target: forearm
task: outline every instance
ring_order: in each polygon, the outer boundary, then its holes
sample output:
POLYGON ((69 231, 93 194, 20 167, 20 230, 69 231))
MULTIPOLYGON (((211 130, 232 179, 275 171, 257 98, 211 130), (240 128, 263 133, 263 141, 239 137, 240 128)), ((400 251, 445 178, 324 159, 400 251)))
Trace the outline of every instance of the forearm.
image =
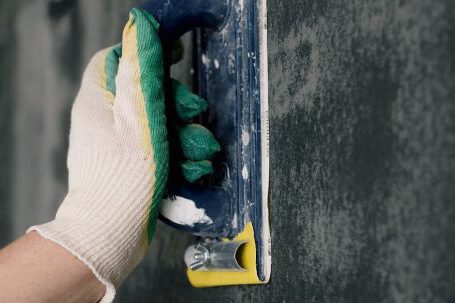
POLYGON ((105 287, 94 275, 86 265, 59 245, 42 237, 36 231, 25 235, 0 251, 0 302, 8 303, 37 302, 98 302, 104 295, 105 287))

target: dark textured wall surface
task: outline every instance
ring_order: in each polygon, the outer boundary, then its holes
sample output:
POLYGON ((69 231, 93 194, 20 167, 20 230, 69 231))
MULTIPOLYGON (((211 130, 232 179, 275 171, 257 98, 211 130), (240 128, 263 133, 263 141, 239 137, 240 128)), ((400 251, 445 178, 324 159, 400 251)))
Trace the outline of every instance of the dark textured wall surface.
MULTIPOLYGON (((11 238, 10 234, 11 220, 10 220, 12 175, 12 150, 11 145, 13 144, 12 131, 12 124, 11 117, 13 105, 11 101, 12 97, 11 87, 13 83, 12 79, 9 77, 0 76, 0 143, 0 247, 5 245, 11 238)), ((8 18, 7 12, 12 10, 9 2, 0 2, 0 37, 0 68, 4 71, 12 71, 14 66, 14 49, 11 37, 12 30, 11 25, 11 18, 8 18)))
POLYGON ((270 90, 272 185, 271 191, 273 256, 273 283, 260 294, 272 301, 334 302, 455 302, 455 34, 455 3, 451 1, 375 1, 269 1, 269 30, 270 90))
MULTIPOLYGON (((348 1, 268 0, 271 183, 270 198, 273 249, 272 279, 269 285, 203 289, 193 289, 186 280, 181 256, 190 239, 160 224, 150 252, 120 291, 117 302, 455 302, 455 2, 448 0, 352 0, 348 1)), ((83 67, 94 52, 117 41, 128 10, 133 1, 63 1, 71 6, 57 6, 52 13, 43 1, 8 1, 1 2, 0 57, 2 72, 0 86, 0 242, 4 243, 23 232, 27 226, 51 218, 66 189, 65 159, 69 108, 76 92, 83 67)))

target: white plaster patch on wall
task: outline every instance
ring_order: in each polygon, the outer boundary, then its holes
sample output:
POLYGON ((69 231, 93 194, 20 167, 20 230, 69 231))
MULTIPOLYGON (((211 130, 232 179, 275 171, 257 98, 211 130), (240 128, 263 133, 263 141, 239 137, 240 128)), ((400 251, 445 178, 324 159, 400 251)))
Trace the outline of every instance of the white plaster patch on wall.
POLYGON ((197 208, 193 200, 188 199, 180 196, 176 196, 175 199, 163 199, 161 209, 160 211, 162 215, 171 221, 178 224, 185 225, 192 227, 197 223, 201 223, 212 224, 213 222, 211 218, 206 214, 205 209, 201 208, 197 208))

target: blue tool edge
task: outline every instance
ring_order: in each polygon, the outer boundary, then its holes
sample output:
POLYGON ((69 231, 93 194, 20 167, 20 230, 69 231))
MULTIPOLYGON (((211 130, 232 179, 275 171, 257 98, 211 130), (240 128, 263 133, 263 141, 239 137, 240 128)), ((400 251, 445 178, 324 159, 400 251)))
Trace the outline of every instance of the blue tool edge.
POLYGON ((264 269, 264 256, 269 252, 264 252, 265 242, 270 239, 264 238, 263 225, 263 216, 267 201, 263 201, 263 178, 261 170, 263 160, 261 119, 268 119, 261 116, 260 74, 259 67, 260 52, 258 10, 257 2, 253 0, 197 0, 190 2, 183 0, 144 1, 141 7, 151 12, 161 25, 160 34, 167 48, 182 34, 195 26, 213 28, 197 30, 196 44, 196 61, 200 67, 196 72, 199 94, 206 98, 209 104, 209 110, 202 120, 220 141, 223 151, 219 159, 215 174, 208 186, 197 186, 182 184, 172 187, 172 195, 179 195, 195 202, 197 208, 203 208, 213 221, 209 223, 197 223, 191 226, 181 225, 161 216, 161 219, 176 228, 201 237, 222 237, 233 238, 245 228, 246 223, 251 222, 255 231, 257 272, 259 280, 264 281, 268 279, 264 269))
POLYGON ((262 242, 270 240, 263 238, 263 207, 267 207, 267 201, 263 201, 262 166, 262 139, 261 120, 268 117, 261 117, 261 106, 259 66, 260 51, 259 36, 259 26, 256 0, 245 0, 241 11, 239 1, 232 1, 229 17, 222 31, 204 30, 199 31, 197 47, 199 64, 202 68, 198 71, 199 93, 208 100, 210 113, 207 120, 209 129, 214 130, 215 134, 220 140, 223 147, 229 146, 225 152, 230 178, 226 177, 221 181, 226 189, 231 193, 231 215, 225 219, 232 222, 237 218, 237 222, 230 226, 229 238, 233 237, 243 230, 247 222, 252 222, 255 234, 256 248, 256 257, 258 278, 262 281, 266 280, 266 275, 264 271, 264 255, 268 253, 263 251, 268 245, 262 242), (217 69, 214 63, 215 58, 220 61, 220 57, 229 59, 226 65, 217 69), (231 54, 235 54, 235 73, 229 70, 230 63, 229 58, 231 54), (236 131, 234 139, 224 133, 223 129, 232 130, 232 125, 236 131), (229 116, 229 109, 234 110, 235 117, 220 117, 220 113, 229 116), (245 133, 249 136, 249 144, 243 145, 245 133), (248 168, 248 178, 244 178, 244 166, 248 168), (230 88, 236 92, 235 97, 229 94, 230 88))

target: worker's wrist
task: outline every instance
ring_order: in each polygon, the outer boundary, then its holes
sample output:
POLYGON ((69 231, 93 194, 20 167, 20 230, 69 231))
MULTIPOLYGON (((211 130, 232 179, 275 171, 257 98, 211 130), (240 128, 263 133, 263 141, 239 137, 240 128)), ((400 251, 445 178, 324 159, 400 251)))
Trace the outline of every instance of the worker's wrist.
POLYGON ((69 253, 78 259, 89 268, 95 277, 104 285, 105 291, 102 297, 101 303, 107 303, 112 302, 115 296, 117 287, 112 280, 108 277, 113 275, 104 270, 100 270, 100 268, 106 268, 91 254, 87 254, 85 249, 81 249, 81 245, 72 246, 71 243, 75 243, 77 240, 72 235, 61 232, 61 227, 68 224, 57 219, 48 223, 31 227, 27 231, 27 233, 33 232, 37 232, 40 236, 53 242, 64 248, 69 253))
POLYGON ((55 219, 47 223, 32 227, 26 232, 36 231, 43 237, 57 243, 79 259, 91 269, 94 274, 106 287, 106 295, 102 302, 111 302, 115 295, 115 291, 143 257, 148 247, 146 239, 147 218, 140 218, 146 211, 138 211, 140 206, 132 206, 126 211, 116 211, 110 212, 112 205, 122 202, 104 199, 96 201, 96 205, 88 205, 84 191, 68 194, 59 210, 55 219))

